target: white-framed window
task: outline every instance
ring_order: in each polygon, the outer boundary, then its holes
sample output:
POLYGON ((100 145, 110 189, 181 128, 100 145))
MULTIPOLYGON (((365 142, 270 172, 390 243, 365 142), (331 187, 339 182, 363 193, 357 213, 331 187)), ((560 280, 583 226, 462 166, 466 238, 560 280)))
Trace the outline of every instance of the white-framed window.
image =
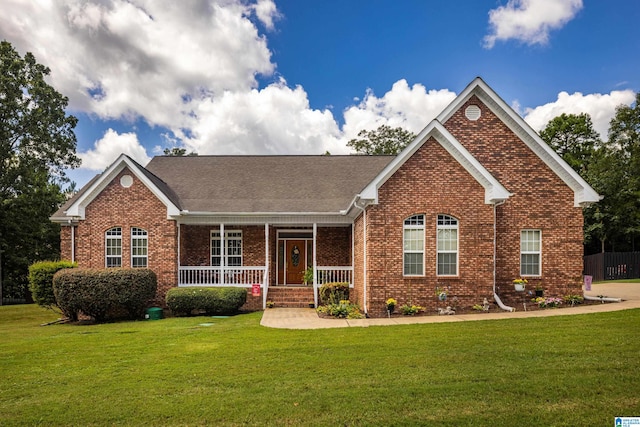
POLYGON ((121 227, 113 227, 105 232, 105 265, 107 268, 116 267, 122 267, 122 231, 121 227))
POLYGON ((440 214, 437 218, 437 275, 442 276, 454 276, 458 275, 458 221, 455 217, 440 214))
POLYGON ((526 230, 521 230, 520 243, 520 276, 541 276, 541 230, 535 229, 528 229, 526 230))
POLYGON ((131 230, 131 267, 136 268, 146 268, 148 265, 148 234, 146 230, 134 226, 131 230))
MULTIPOLYGON (((225 231, 225 235, 224 239, 226 250, 226 259, 225 266, 242 266, 242 231, 225 231)), ((221 240, 219 231, 211 231, 211 266, 222 266, 222 261, 221 240)))
POLYGON ((404 220, 403 231, 403 274, 406 276, 424 276, 424 215, 418 214, 410 217, 404 220))

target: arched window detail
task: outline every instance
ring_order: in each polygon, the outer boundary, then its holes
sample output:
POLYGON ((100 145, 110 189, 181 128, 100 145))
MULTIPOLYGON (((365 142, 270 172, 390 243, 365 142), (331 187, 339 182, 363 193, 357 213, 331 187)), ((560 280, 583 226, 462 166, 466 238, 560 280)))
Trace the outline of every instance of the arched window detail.
POLYGON ((133 227, 131 230, 131 267, 136 268, 146 268, 148 265, 148 235, 147 231, 141 228, 133 227))
POLYGON ((406 276, 424 276, 424 215, 418 214, 405 219, 403 229, 403 274, 406 276))
POLYGON ((447 215, 440 214, 437 218, 437 275, 442 276, 454 276, 458 275, 458 220, 454 217, 447 215))
POLYGON ((121 227, 113 227, 105 232, 105 265, 107 268, 116 267, 122 267, 122 231, 121 227))

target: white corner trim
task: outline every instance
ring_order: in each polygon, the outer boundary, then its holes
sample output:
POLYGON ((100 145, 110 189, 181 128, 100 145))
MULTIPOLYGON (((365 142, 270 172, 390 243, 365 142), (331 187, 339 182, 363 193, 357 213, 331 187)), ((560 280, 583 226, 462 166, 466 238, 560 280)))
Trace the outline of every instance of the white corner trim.
POLYGON ((410 144, 369 183, 361 193, 362 199, 371 199, 378 203, 378 190, 428 139, 432 137, 485 189, 485 203, 489 204, 508 199, 511 194, 489 172, 470 152, 445 129, 439 121, 433 119, 410 144))
POLYGON ((106 187, 125 167, 129 169, 134 176, 138 179, 167 207, 167 219, 180 214, 180 209, 172 203, 164 193, 154 185, 132 160, 126 154, 121 154, 93 183, 65 212, 66 216, 76 217, 80 219, 85 219, 85 209, 106 187))
POLYGON ((603 198, 546 143, 542 140, 537 132, 530 127, 522 117, 518 114, 492 89, 478 76, 441 112, 437 119, 440 123, 444 123, 475 94, 485 105, 513 131, 516 136, 520 139, 574 192, 574 206, 578 207, 597 202, 603 198))

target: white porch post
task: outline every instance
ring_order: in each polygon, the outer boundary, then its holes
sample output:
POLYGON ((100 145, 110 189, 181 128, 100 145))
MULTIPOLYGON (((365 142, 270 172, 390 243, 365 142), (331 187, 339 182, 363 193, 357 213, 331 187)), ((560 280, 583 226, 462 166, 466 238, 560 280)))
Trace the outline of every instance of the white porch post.
POLYGON ((226 249, 225 240, 224 223, 220 223, 220 241, 221 249, 220 247, 221 252, 220 269, 220 282, 223 286, 225 283, 225 278, 224 269, 226 265, 226 249))
POLYGON ((178 281, 178 287, 181 283, 180 271, 181 263, 181 256, 180 258, 181 250, 181 230, 180 223, 177 223, 177 260, 178 278, 177 283, 178 281))
POLYGON ((317 223, 314 223, 313 226, 313 278, 314 300, 314 304, 317 308, 318 304, 318 285, 317 262, 317 223))
POLYGON ((269 282, 269 224, 265 222, 265 272, 263 276, 263 290, 262 288, 263 296, 263 309, 266 309, 267 294, 268 290, 269 282))
POLYGON ((72 222, 70 226, 71 228, 71 261, 74 262, 75 262, 75 226, 72 222))

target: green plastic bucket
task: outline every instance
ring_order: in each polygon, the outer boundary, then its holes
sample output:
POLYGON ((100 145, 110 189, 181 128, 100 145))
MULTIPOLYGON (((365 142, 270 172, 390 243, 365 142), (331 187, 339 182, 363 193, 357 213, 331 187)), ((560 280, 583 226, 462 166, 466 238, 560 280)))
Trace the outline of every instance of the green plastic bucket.
POLYGON ((159 320, 163 318, 163 309, 158 307, 153 307, 146 310, 146 319, 151 320, 159 320))

